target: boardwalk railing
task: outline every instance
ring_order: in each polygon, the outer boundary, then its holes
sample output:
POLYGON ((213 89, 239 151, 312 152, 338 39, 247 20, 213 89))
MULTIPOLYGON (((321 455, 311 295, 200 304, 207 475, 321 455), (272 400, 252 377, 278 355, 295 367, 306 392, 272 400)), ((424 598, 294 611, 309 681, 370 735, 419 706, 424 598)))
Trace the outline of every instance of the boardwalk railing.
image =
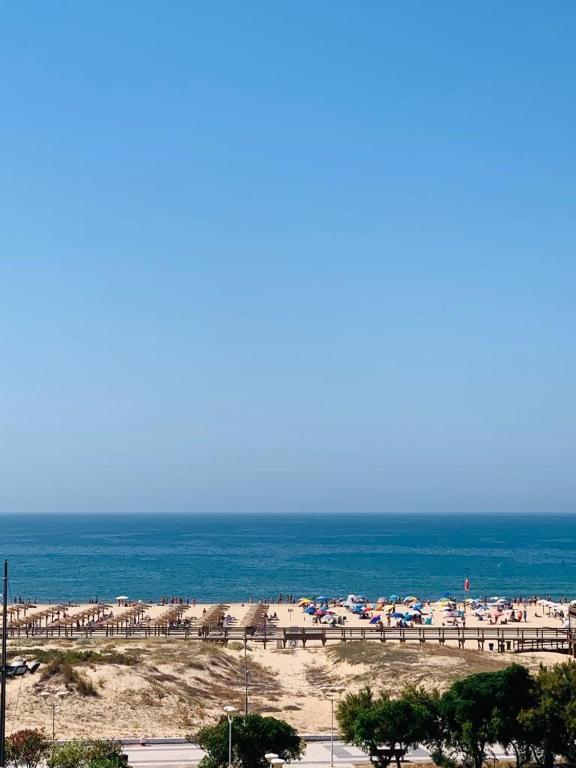
POLYGON ((571 606, 569 610, 569 628, 568 632, 569 636, 569 650, 572 655, 576 657, 576 606, 571 606))
POLYGON ((50 640, 60 638, 94 637, 145 638, 158 636, 226 644, 230 642, 274 643, 280 647, 305 646, 309 643, 319 643, 323 645, 334 642, 368 641, 423 644, 429 642, 444 644, 448 643, 463 648, 468 644, 482 650, 512 651, 541 650, 574 651, 574 631, 562 628, 535 628, 523 626, 497 626, 475 627, 425 626, 401 628, 351 627, 279 627, 275 626, 218 628, 185 623, 167 624, 160 627, 134 620, 125 622, 78 626, 56 622, 52 625, 43 626, 31 625, 25 627, 17 623, 9 627, 9 634, 12 638, 25 636, 41 640, 50 640))

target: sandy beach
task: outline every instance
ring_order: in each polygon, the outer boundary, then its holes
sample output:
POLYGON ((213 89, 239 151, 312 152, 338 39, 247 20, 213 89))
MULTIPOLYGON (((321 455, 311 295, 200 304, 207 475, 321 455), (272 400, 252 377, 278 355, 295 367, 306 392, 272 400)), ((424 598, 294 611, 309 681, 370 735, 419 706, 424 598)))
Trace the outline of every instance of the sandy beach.
MULTIPOLYGON (((510 623, 509 610, 498 611, 494 604, 488 604, 488 609, 482 619, 468 603, 460 601, 454 603, 455 611, 462 614, 460 618, 453 616, 447 600, 420 604, 423 623, 429 618, 431 626, 448 626, 461 623, 464 617, 465 627, 482 627, 496 621, 496 614, 501 613, 496 624, 510 623)), ((544 600, 535 604, 513 602, 513 610, 515 614, 515 626, 561 628, 568 614, 569 603, 556 603, 544 600)), ((281 627, 309 627, 319 623, 298 604, 269 603, 268 616, 272 618, 272 624, 281 627)), ((243 627, 257 603, 237 603, 226 604, 224 626, 243 627)), ((370 627, 370 620, 342 606, 331 603, 325 604, 328 611, 337 619, 344 619, 344 627, 370 627)), ((190 622, 191 626, 199 626, 212 609, 222 604, 198 603, 194 605, 181 604, 181 618, 190 622)), ((179 605, 168 602, 167 604, 143 604, 142 614, 137 621, 145 623, 157 621, 179 605)), ((410 606, 400 601, 394 604, 386 603, 383 610, 378 610, 373 602, 365 613, 370 617, 381 615, 384 626, 388 626, 386 616, 394 611, 404 613, 410 610, 410 606)), ((68 605, 63 603, 59 618, 81 617, 94 608, 94 604, 85 603, 68 605)), ((21 613, 13 618, 18 621, 29 620, 55 606, 48 604, 39 604, 28 607, 22 606, 21 613)), ((135 601, 118 604, 106 604, 106 616, 117 618, 139 603, 135 601)), ((390 625, 394 626, 397 619, 391 619, 390 625)))

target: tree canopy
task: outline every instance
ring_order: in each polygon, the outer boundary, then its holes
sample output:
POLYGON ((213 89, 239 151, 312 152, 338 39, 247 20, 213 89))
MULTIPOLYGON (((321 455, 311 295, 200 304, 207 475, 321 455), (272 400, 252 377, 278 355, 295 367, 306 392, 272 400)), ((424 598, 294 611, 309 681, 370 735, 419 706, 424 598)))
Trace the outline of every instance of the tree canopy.
POLYGON ((455 681, 444 694, 415 687, 407 688, 396 699, 383 692, 375 693, 368 687, 344 697, 337 708, 337 719, 342 737, 348 742, 358 746, 374 757, 384 766, 398 755, 393 753, 421 743, 430 747, 434 761, 445 766, 454 765, 461 756, 465 765, 482 768, 493 744, 499 744, 513 750, 518 768, 534 760, 544 768, 552 768, 557 755, 572 763, 576 763, 576 662, 569 661, 551 668, 541 667, 535 678, 524 666, 515 664, 496 672, 474 674, 455 681))
MULTIPOLYGON (((233 765, 239 768, 270 768, 264 754, 272 751, 285 760, 299 759, 303 752, 304 746, 296 730, 283 720, 251 713, 234 717, 232 723, 232 757, 233 765)), ((228 765, 228 735, 229 724, 226 717, 222 717, 215 725, 205 727, 189 739, 196 742, 207 754, 199 763, 200 768, 223 768, 228 765)))

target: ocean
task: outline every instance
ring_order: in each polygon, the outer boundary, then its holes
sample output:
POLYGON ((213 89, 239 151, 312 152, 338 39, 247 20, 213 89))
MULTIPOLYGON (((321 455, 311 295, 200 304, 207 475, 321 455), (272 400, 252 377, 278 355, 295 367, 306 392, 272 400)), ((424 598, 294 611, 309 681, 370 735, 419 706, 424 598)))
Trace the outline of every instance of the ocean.
POLYGON ((209 516, 199 515, 63 516, 2 516, 1 557, 10 560, 10 599, 20 596, 38 601, 86 601, 90 598, 109 600, 122 593, 132 599, 157 600, 163 595, 188 597, 203 601, 244 601, 250 599, 277 599, 279 593, 300 596, 363 594, 373 599, 381 595, 400 594, 435 598, 447 591, 462 597, 464 578, 470 578, 472 596, 497 595, 540 595, 576 597, 576 516, 480 516, 318 515, 237 515, 209 516))

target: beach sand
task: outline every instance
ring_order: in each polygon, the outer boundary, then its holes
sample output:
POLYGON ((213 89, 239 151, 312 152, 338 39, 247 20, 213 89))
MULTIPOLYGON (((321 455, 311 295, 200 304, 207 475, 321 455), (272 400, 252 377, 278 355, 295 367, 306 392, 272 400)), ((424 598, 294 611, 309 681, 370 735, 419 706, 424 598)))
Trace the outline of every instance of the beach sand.
MULTIPOLYGON (((216 717, 225 703, 244 707, 244 653, 241 643, 225 648, 210 643, 188 642, 182 639, 90 639, 41 641, 24 637, 10 640, 9 651, 31 658, 43 652, 73 652, 72 668, 91 684, 95 695, 83 695, 74 681, 68 683, 69 693, 56 709, 56 735, 60 738, 95 736, 124 737, 179 737, 194 732, 199 725, 216 717), (92 651, 93 659, 78 659, 77 652, 92 651)), ((410 644, 350 642, 290 649, 280 649, 255 643, 248 649, 250 710, 276 715, 294 724, 302 733, 328 731, 330 720, 330 705, 320 689, 327 685, 356 690, 368 682, 375 689, 398 691, 408 682, 444 689, 455 678, 474 672, 494 670, 515 662, 536 670, 540 663, 555 664, 568 657, 552 653, 500 654, 446 646, 410 644)), ((8 681, 7 733, 26 727, 42 727, 51 734, 51 710, 39 696, 40 690, 57 691, 66 685, 61 670, 44 680, 41 673, 50 665, 45 662, 36 674, 8 681)), ((279 625, 310 626, 311 619, 294 606, 272 605, 271 610, 279 615, 279 625)), ((561 620, 542 616, 540 608, 530 607, 526 626, 561 626, 561 620)), ((250 605, 231 604, 229 612, 240 624, 250 605)), ((183 615, 200 617, 207 606, 195 606, 183 615)), ((348 626, 367 626, 367 622, 349 614, 348 626)), ((152 619, 166 609, 154 605, 147 612, 152 619)), ((469 617, 466 625, 486 624, 469 617)), ((70 609, 71 614, 83 610, 81 605, 70 609)))
MULTIPOLYGON (((296 605, 271 603, 269 609, 269 614, 277 614, 278 619, 276 625, 281 627, 298 626, 309 627, 314 626, 313 618, 296 605)), ((562 626, 563 619, 547 614, 541 605, 529 605, 519 604, 515 606, 516 612, 526 609, 527 621, 512 626, 543 627, 551 627, 558 628, 562 626)), ((242 622, 248 612, 255 605, 250 603, 231 603, 226 613, 233 619, 232 626, 242 626, 242 622)), ((366 627, 370 626, 368 621, 348 611, 344 607, 330 606, 335 615, 345 617, 345 627, 366 627)), ((200 603, 195 606, 186 606, 182 618, 191 620, 193 624, 201 622, 204 616, 214 605, 200 603)), ((424 607, 424 615, 432 615, 432 626, 448 625, 447 619, 443 618, 441 603, 433 603, 424 607)), ((489 621, 478 619, 471 610, 462 603, 458 603, 458 609, 465 609, 466 627, 487 626, 489 621)), ((155 620, 173 606, 154 604, 145 609, 145 617, 155 620)), ((67 615, 71 617, 94 606, 87 604, 79 604, 67 607, 67 615)), ((39 604, 29 609, 28 615, 45 610, 51 606, 39 604)), ((125 606, 110 605, 110 610, 115 616, 126 610, 125 606)), ((569 605, 565 604, 563 612, 567 615, 569 605)), ((400 611, 405 607, 398 604, 400 611)))

